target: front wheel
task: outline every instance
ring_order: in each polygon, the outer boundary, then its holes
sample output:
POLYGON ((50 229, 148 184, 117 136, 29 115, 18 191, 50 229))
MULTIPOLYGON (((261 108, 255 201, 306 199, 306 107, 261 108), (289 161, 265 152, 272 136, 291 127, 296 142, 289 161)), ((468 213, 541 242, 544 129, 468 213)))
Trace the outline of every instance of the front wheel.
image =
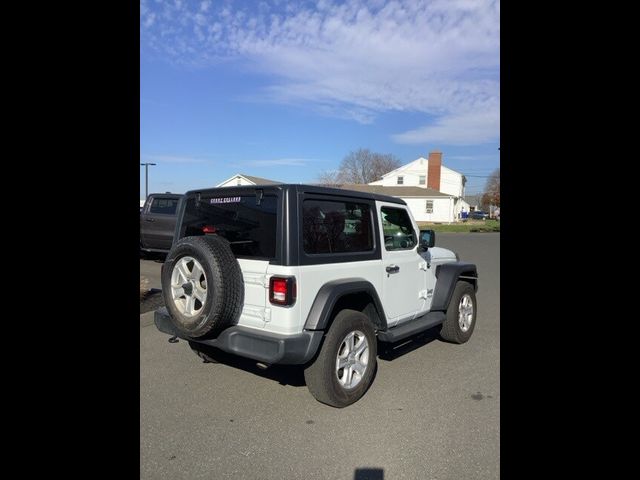
POLYGON ((475 292, 474 286, 467 282, 459 281, 456 285, 446 313, 446 319, 442 326, 440 333, 441 339, 454 343, 462 344, 468 341, 472 334, 475 327, 477 311, 475 292))
POLYGON ((375 331, 367 316, 358 311, 350 310, 343 310, 338 313, 325 337, 319 353, 315 360, 306 367, 304 373, 306 383, 311 394, 320 402, 339 408, 345 407, 359 400, 366 392, 372 382, 377 364, 377 345, 375 331))

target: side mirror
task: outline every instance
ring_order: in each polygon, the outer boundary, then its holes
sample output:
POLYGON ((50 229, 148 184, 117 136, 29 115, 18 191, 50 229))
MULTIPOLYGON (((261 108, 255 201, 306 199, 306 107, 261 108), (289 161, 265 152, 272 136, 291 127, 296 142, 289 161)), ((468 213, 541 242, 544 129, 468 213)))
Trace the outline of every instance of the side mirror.
POLYGON ((420 230, 420 247, 425 250, 434 246, 435 244, 435 232, 432 230, 420 230))

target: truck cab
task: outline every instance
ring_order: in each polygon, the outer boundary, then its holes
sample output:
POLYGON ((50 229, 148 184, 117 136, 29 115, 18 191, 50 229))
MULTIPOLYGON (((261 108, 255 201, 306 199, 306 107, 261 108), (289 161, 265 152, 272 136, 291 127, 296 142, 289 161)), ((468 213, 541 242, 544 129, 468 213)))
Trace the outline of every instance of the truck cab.
POLYGON ((183 196, 182 194, 176 194, 168 193, 153 193, 148 196, 140 213, 140 250, 146 252, 168 252, 172 245, 177 216, 177 209, 179 201, 183 196))

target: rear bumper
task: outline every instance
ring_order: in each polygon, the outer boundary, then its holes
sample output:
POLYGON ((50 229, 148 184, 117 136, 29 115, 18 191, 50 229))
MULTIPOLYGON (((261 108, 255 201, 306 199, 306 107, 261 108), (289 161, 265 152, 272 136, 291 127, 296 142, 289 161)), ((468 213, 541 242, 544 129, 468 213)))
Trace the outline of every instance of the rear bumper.
POLYGON ((214 339, 206 339, 192 338, 181 333, 176 329, 172 322, 167 309, 163 307, 154 312, 154 321, 156 326, 161 332, 187 340, 209 345, 234 354, 270 364, 303 364, 308 362, 315 354, 321 342, 324 331, 304 331, 299 334, 287 336, 240 326, 233 326, 224 330, 214 339))

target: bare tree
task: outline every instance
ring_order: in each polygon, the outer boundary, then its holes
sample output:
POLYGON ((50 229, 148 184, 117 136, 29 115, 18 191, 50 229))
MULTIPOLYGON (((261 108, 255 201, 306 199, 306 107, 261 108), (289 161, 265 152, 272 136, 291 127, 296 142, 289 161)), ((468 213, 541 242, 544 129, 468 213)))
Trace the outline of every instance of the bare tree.
POLYGON ((336 170, 331 171, 324 171, 318 174, 317 179, 317 183, 324 185, 332 186, 339 185, 344 182, 340 181, 340 172, 336 170))
POLYGON ((391 154, 383 154, 372 152, 368 149, 360 149, 351 152, 343 159, 337 172, 323 172, 318 177, 319 183, 328 184, 366 184, 380 179, 385 174, 401 166, 401 162, 398 158, 391 154))
POLYGON ((487 180, 484 193, 482 197, 482 203, 488 205, 500 206, 500 167, 493 172, 487 180))

